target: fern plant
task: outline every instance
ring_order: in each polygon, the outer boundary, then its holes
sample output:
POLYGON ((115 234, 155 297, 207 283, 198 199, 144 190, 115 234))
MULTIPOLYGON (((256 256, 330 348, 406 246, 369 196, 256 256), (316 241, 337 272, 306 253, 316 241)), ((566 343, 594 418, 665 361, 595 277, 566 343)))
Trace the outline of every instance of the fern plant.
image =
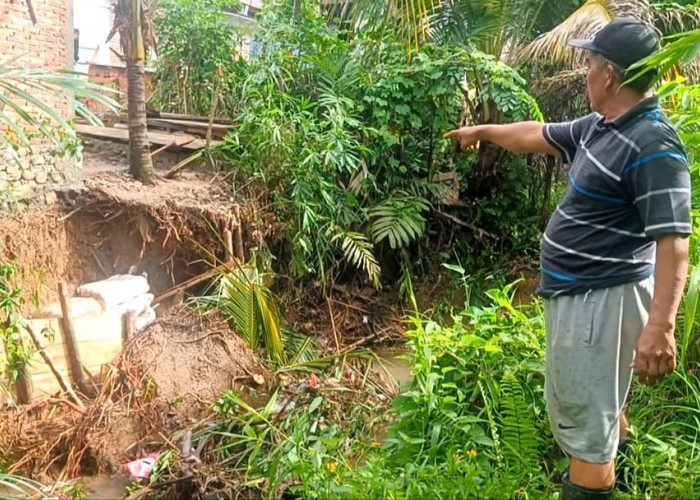
POLYGON ((507 464, 511 466, 526 469, 533 467, 539 460, 539 447, 538 432, 535 425, 534 416, 526 399, 524 390, 517 378, 511 373, 505 373, 501 381, 501 394, 499 408, 502 420, 501 429, 501 443, 503 447, 502 452, 507 464))
POLYGON ((422 214, 428 210, 429 206, 427 201, 422 197, 403 195, 391 197, 371 209, 369 213, 371 221, 370 231, 375 244, 387 240, 392 250, 406 247, 419 238, 425 233, 425 219, 422 214))

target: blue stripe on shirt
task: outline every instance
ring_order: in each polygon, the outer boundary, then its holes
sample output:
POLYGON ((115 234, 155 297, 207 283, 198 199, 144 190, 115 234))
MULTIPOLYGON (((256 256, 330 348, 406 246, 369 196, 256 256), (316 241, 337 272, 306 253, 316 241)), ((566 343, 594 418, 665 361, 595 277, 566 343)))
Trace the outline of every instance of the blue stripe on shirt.
POLYGON ((670 152, 658 152, 638 159, 623 169, 622 175, 628 172, 637 168, 647 163, 658 159, 665 158, 671 158, 676 159, 680 161, 687 162, 687 158, 684 154, 680 153, 670 152))
POLYGON ((541 271, 545 274, 557 280, 566 282, 570 283, 574 283, 580 281, 576 278, 549 270, 542 266, 541 267, 541 271))
POLYGON ((610 197, 598 194, 587 190, 578 185, 575 181, 572 175, 570 173, 569 179, 572 186, 576 191, 582 194, 591 198, 609 202, 609 203, 620 204, 625 204, 628 202, 623 199, 610 197))

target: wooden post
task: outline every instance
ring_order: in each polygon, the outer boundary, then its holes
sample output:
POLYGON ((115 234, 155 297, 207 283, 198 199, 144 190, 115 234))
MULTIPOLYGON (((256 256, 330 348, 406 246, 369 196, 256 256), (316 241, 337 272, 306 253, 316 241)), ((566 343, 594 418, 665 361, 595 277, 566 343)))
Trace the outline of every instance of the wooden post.
POLYGON ((18 404, 28 404, 32 398, 32 390, 31 377, 27 369, 27 363, 19 367, 19 372, 15 384, 15 390, 18 404))
POLYGON ((133 311, 126 311, 122 317, 122 346, 125 347, 127 343, 134 335, 134 324, 135 316, 133 311))
POLYGON ((46 351, 40 338, 36 333, 31 326, 27 325, 26 329, 30 336, 39 353, 51 370, 59 384, 62 390, 64 390, 79 407, 84 408, 84 405, 75 393, 69 383, 63 376, 57 368, 50 354, 46 351))
POLYGON ((76 340, 69 302, 69 298, 65 282, 60 282, 58 287, 59 289, 59 298, 62 310, 62 326, 63 338, 68 355, 69 364, 74 381, 81 392, 87 393, 87 389, 83 372, 79 349, 76 340))
POLYGON ((244 251, 242 235, 242 223, 240 213, 240 206, 236 204, 235 209, 236 224, 234 228, 234 244, 235 254, 241 263, 245 262, 245 258, 244 251))
POLYGON ((224 234, 226 249, 226 254, 225 261, 227 262, 232 260, 234 256, 233 234, 230 228, 224 229, 224 234))

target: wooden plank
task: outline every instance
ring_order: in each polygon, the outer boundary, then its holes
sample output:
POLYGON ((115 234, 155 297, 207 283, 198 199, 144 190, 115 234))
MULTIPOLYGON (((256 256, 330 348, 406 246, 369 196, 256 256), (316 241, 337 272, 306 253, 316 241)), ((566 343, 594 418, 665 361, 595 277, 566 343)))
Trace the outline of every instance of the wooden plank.
MULTIPOLYGON (((208 128, 208 123, 185 120, 166 119, 158 118, 152 118, 147 120, 149 126, 153 125, 154 126, 184 130, 206 131, 208 128)), ((222 124, 212 123, 212 130, 225 133, 231 130, 234 126, 227 124, 222 124)))
MULTIPOLYGON (((76 124, 76 131, 81 135, 101 139, 123 142, 128 142, 129 138, 129 129, 117 128, 98 127, 82 124, 76 124)), ((192 136, 188 136, 181 134, 170 134, 162 132, 156 132, 148 131, 148 137, 149 143, 153 145, 162 146, 169 145, 175 140, 182 142, 182 137, 192 138, 186 143, 179 146, 181 148, 195 151, 204 148, 204 142, 192 136)), ((212 145, 216 145, 220 143, 219 141, 212 141, 212 145)))
MULTIPOLYGON (((176 120, 190 121, 199 122, 208 122, 209 118, 208 116, 189 115, 185 114, 169 113, 160 113, 159 117, 163 119, 176 120)), ((214 117, 214 123, 221 124, 232 125, 233 121, 227 118, 219 117, 214 117)))

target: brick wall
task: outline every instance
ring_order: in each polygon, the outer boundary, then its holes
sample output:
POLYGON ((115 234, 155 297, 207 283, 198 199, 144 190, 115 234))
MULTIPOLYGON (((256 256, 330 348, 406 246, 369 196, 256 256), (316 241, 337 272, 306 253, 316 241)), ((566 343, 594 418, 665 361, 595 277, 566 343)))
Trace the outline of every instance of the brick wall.
MULTIPOLYGON (((95 64, 90 64, 88 72, 88 78, 90 82, 108 87, 117 90, 122 93, 118 96, 111 95, 120 102, 124 108, 124 112, 126 111, 128 86, 127 81, 126 68, 122 65, 107 66, 95 64)), ((146 71, 146 98, 149 99, 153 90, 153 85, 152 74, 146 71)), ((86 103, 93 112, 104 112, 108 110, 98 103, 89 101, 86 103)))
MULTIPOLYGON (((32 22, 26 0, 0 0, 0 61, 4 62, 15 57, 21 57, 13 65, 24 68, 63 69, 72 67, 73 53, 72 0, 32 0, 37 20, 36 26, 32 22)), ((60 160, 50 154, 50 144, 45 141, 38 141, 34 143, 31 151, 23 150, 19 152, 22 159, 19 165, 11 159, 2 146, 0 146, 0 190, 17 187, 32 188, 52 182, 62 182, 65 176, 74 173, 75 162, 60 160)), ((69 96, 65 94, 55 95, 33 91, 35 96, 48 104, 67 119, 72 116, 69 96)), ((7 135, 7 130, 3 130, 0 124, 0 133, 7 135)), ((24 108, 31 113, 31 105, 24 108)))

